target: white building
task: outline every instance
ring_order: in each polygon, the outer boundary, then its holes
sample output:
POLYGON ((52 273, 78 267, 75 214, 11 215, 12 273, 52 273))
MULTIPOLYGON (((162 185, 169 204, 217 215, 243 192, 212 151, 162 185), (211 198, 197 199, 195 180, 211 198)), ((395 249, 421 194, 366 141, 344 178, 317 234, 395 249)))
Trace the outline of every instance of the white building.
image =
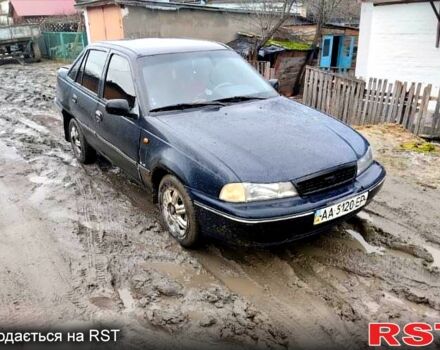
POLYGON ((440 84, 440 1, 414 0, 363 0, 361 14, 359 43, 356 70, 356 75, 365 79, 372 77, 412 82, 432 83, 434 87, 434 94, 438 92, 440 84))
POLYGON ((0 26, 5 25, 9 25, 13 23, 13 20, 11 16, 10 5, 9 0, 0 0, 0 26))

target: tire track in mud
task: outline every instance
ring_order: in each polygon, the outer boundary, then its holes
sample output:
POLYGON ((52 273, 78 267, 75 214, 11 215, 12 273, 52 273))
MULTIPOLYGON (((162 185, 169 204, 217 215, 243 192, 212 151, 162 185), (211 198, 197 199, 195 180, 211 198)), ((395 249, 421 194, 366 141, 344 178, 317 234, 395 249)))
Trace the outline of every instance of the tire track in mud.
POLYGON ((290 347, 303 348, 320 347, 330 349, 344 349, 350 330, 343 324, 339 318, 311 288, 299 278, 294 268, 277 254, 270 251, 249 252, 225 247, 217 248, 210 246, 207 252, 196 253, 206 269, 219 279, 229 288, 235 292, 246 297, 266 313, 278 327, 288 334, 290 347))

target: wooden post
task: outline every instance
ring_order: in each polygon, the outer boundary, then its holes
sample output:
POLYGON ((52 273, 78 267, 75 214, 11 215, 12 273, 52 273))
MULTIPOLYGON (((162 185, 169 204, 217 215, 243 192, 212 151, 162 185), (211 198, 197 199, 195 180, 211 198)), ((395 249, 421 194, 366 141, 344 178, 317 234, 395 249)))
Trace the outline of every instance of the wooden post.
POLYGON ((374 95, 374 101, 371 118, 371 122, 372 124, 376 124, 377 123, 379 118, 378 117, 377 113, 380 101, 380 95, 382 88, 383 80, 381 79, 379 79, 376 91, 374 95))
POLYGON ((396 81, 394 85, 394 90, 392 96, 390 100, 390 107, 388 112, 387 121, 389 123, 394 123, 397 111, 399 98, 401 92, 402 86, 401 82, 400 81, 396 81))
POLYGON ((413 125, 415 122, 416 115, 418 110, 420 97, 421 87, 422 89, 422 83, 418 83, 416 89, 416 90, 410 112, 408 120, 406 127, 409 130, 413 130, 413 125))
POLYGON ((396 123, 401 124, 403 120, 403 109, 405 101, 407 90, 407 82, 405 82, 402 88, 401 95, 399 99, 399 103, 396 118, 396 123))
POLYGON ((404 113, 403 117, 402 124, 406 129, 407 127, 409 116, 410 110, 412 105, 412 101, 414 97, 415 89, 415 83, 412 83, 410 89, 408 93, 408 98, 406 101, 404 113))
POLYGON ((308 67, 306 67, 304 82, 303 102, 303 103, 309 106, 310 105, 309 100, 309 96, 310 88, 309 84, 310 72, 310 68, 308 67))
POLYGON ((316 108, 317 102, 316 103, 317 99, 318 79, 318 74, 317 70, 313 70, 313 86, 312 97, 312 101, 311 106, 314 108, 316 108))
POLYGON ((371 92, 373 80, 371 77, 369 80, 368 87, 366 91, 364 103, 363 108, 362 117, 361 115, 360 125, 364 125, 364 124, 366 120, 367 110, 369 106, 369 103, 371 92))
POLYGON ((425 120, 428 113, 428 108, 430 100, 431 94, 432 86, 430 83, 429 85, 425 87, 423 95, 423 97, 420 109, 418 119, 418 121, 414 130, 415 135, 419 135, 422 130, 423 132, 424 124, 425 120))
POLYGON ((439 90, 438 96, 437 98, 435 111, 433 116, 432 119, 431 136, 434 137, 440 137, 440 88, 439 90))

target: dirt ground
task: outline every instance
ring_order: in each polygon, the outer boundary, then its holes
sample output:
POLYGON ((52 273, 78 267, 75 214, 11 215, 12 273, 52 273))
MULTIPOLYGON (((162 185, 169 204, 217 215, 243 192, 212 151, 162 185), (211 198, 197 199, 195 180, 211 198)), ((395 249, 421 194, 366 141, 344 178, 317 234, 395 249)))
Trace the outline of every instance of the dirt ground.
MULTIPOLYGON (((47 63, 24 66, 12 64, 0 66, 0 326, 5 327, 50 328, 89 327, 99 325, 115 325, 122 329, 123 337, 119 344, 127 348, 242 348, 305 349, 316 347, 327 349, 367 349, 368 322, 391 321, 403 324, 412 321, 438 322, 440 312, 440 149, 427 153, 402 150, 401 144, 414 140, 413 136, 394 126, 365 127, 360 130, 372 143, 376 156, 386 167, 389 174, 383 189, 370 206, 352 220, 316 238, 271 250, 246 249, 209 243, 197 251, 185 251, 159 226, 157 211, 148 193, 128 180, 125 175, 100 158, 95 165, 83 166, 73 159, 70 145, 63 140, 61 119, 53 105, 57 64, 47 63)), ((440 346, 438 338, 432 348, 440 346)))

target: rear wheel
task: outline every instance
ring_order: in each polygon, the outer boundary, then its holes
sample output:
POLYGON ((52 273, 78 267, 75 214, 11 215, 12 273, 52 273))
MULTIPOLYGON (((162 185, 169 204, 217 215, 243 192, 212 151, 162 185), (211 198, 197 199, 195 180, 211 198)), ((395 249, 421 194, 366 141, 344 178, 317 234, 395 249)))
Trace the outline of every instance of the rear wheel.
POLYGON ((159 203, 161 214, 162 224, 181 245, 188 248, 195 247, 199 241, 199 230, 197 221, 195 216, 194 205, 185 188, 181 182, 175 177, 171 175, 167 175, 162 180, 159 186, 159 203))
POLYGON ((93 163, 96 157, 96 153, 94 149, 88 144, 81 130, 77 121, 72 118, 69 124, 69 134, 72 147, 75 156, 81 163, 86 164, 93 163))

